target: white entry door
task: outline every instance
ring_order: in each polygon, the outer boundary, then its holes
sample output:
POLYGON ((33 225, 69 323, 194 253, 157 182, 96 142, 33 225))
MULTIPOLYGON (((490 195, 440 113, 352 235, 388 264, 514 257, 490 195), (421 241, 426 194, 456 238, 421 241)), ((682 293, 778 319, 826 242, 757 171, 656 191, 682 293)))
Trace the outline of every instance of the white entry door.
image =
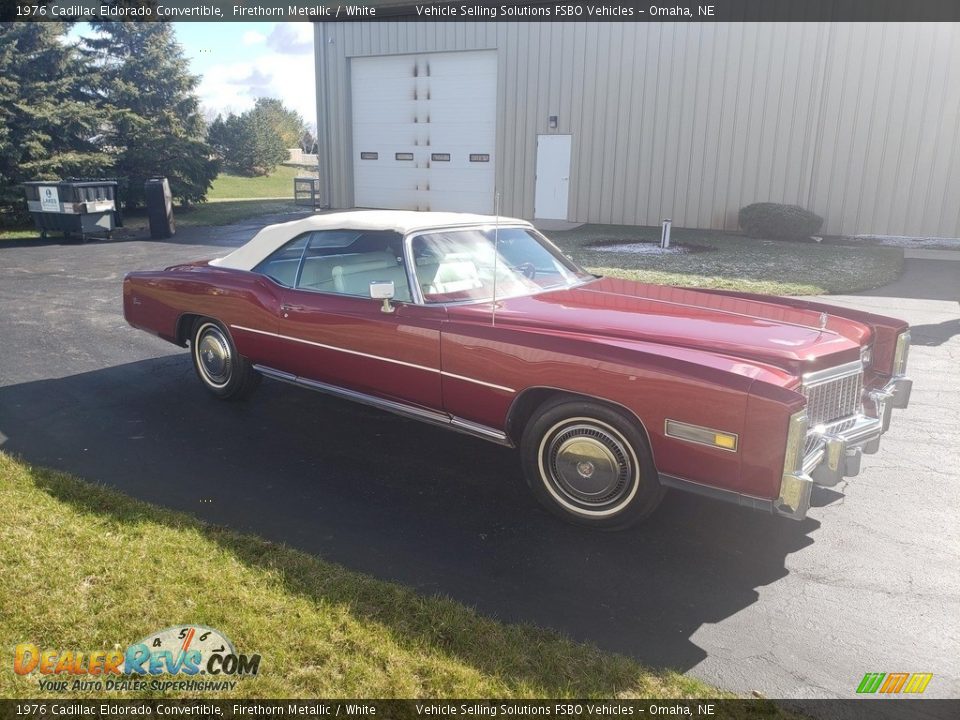
POLYGON ((352 58, 351 66, 354 184, 354 204, 359 207, 492 213, 494 206, 497 73, 497 51, 468 51, 352 58))
POLYGON ((568 215, 569 183, 572 139, 572 135, 538 135, 537 146, 534 217, 541 219, 557 219, 566 220, 568 215))

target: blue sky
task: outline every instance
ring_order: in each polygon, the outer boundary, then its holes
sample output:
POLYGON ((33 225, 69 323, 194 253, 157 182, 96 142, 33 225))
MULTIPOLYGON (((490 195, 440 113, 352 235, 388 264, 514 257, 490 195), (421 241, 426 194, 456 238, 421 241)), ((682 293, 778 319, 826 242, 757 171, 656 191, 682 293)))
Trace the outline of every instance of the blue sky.
MULTIPOLYGON (((215 23, 187 22, 173 24, 178 39, 191 63, 192 72, 201 77, 198 93, 206 114, 231 111, 238 113, 251 107, 258 96, 278 97, 289 107, 299 112, 311 127, 315 126, 315 96, 312 23, 245 22, 215 23)), ((89 33, 89 27, 84 24, 76 27, 72 35, 89 33)))

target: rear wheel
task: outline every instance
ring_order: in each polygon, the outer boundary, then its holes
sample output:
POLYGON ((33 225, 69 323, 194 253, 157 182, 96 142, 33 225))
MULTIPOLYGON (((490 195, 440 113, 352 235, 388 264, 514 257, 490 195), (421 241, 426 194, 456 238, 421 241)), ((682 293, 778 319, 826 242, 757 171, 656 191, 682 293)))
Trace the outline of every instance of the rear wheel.
POLYGON ((659 482, 646 439, 636 420, 617 410, 596 402, 557 400, 544 406, 525 427, 521 445, 524 472, 529 486, 540 502, 553 513, 570 522, 605 529, 621 529, 637 523, 651 514, 661 502, 664 492, 659 482))
POLYGON ((201 318, 194 325, 191 337, 191 352, 195 370, 200 380, 209 391, 220 399, 229 400, 237 400, 248 396, 258 385, 261 377, 246 358, 238 354, 229 334, 222 325, 209 319, 201 318))

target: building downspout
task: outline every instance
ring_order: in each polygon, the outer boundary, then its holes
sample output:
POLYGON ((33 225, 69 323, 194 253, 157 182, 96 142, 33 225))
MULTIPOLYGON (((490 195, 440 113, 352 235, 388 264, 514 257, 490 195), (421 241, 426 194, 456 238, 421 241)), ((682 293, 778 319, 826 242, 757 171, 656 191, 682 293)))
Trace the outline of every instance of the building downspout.
POLYGON ((318 174, 320 179, 322 208, 332 208, 331 148, 330 126, 326 110, 329 105, 329 86, 327 50, 328 43, 326 22, 314 22, 316 106, 316 118, 318 149, 318 174))

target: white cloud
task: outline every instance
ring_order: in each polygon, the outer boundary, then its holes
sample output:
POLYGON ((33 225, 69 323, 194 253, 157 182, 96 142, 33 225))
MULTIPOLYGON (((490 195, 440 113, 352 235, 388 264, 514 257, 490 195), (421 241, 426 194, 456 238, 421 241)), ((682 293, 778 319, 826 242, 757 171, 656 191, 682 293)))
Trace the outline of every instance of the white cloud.
POLYGON ((245 31, 241 37, 241 43, 245 46, 249 46, 262 44, 266 42, 267 36, 255 31, 245 31))
POLYGON ((314 126, 316 119, 314 61, 311 43, 308 48, 295 54, 269 52, 248 61, 229 64, 214 65, 205 72, 198 89, 201 102, 208 114, 233 112, 238 113, 251 108, 258 97, 272 97, 280 99, 286 106, 299 112, 310 126, 314 126))
POLYGON ((277 53, 286 54, 299 54, 313 50, 313 24, 305 22, 294 22, 290 23, 277 23, 266 40, 268 46, 277 53))

